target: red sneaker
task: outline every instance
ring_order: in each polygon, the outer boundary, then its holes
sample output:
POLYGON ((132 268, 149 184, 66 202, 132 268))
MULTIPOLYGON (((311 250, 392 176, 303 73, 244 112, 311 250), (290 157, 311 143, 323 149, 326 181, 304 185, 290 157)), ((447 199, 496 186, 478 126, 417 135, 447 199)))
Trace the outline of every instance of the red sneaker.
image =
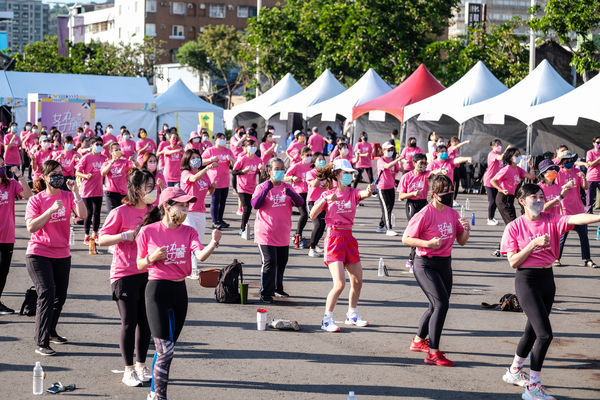
POLYGON ((429 353, 429 343, 428 339, 421 340, 420 342, 416 342, 413 337, 412 341, 411 339, 410 351, 421 352, 429 353))
POLYGON ((455 363, 447 359, 442 352, 439 350, 432 354, 429 352, 424 360, 425 363, 440 366, 446 366, 451 367, 455 365, 455 363))
POLYGON ((90 235, 85 235, 84 240, 84 245, 89 245, 90 235))

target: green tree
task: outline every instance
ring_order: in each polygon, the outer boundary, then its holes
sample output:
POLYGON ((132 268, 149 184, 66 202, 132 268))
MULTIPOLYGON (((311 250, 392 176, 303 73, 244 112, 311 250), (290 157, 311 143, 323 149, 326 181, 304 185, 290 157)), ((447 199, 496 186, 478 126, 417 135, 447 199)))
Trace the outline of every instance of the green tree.
POLYGON ((526 77, 529 71, 529 51, 524 44, 525 38, 514 34, 515 28, 522 25, 521 19, 516 18, 498 26, 493 27, 487 31, 480 27, 471 29, 468 36, 460 37, 432 43, 426 47, 422 54, 423 62, 442 84, 449 86, 466 74, 478 61, 482 61, 494 75, 508 87, 512 86, 526 77))
POLYGON ((334 0, 287 0, 283 6, 261 10, 260 17, 250 19, 246 37, 247 43, 245 58, 249 64, 255 57, 257 48, 261 58, 259 70, 274 79, 280 79, 286 72, 291 72, 298 81, 304 84, 312 82, 324 69, 329 68, 333 74, 347 84, 352 84, 369 68, 373 68, 388 82, 398 82, 419 65, 422 50, 431 42, 443 34, 455 7, 460 3, 456 0, 356 0, 352 1, 334 0))
MULTIPOLYGON (((197 40, 188 42, 180 47, 177 54, 177 58, 180 63, 194 68, 201 74, 207 73, 212 77, 217 78, 223 85, 227 93, 227 108, 231 107, 231 100, 234 88, 247 78, 245 62, 239 57, 242 46, 242 34, 232 26, 225 25, 205 26, 203 33, 199 34, 197 40)), ((212 96, 208 97, 212 102, 212 96)))
MULTIPOLYGON (((548 0, 545 9, 544 15, 538 18, 534 18, 530 25, 533 29, 542 32, 545 36, 556 37, 560 43, 567 46, 573 54, 571 65, 575 66, 578 73, 582 76, 584 81, 589 80, 588 72, 600 69, 598 48, 594 42, 593 33, 600 29, 600 0, 548 0)), ((536 13, 540 8, 539 6, 529 12, 536 13)))

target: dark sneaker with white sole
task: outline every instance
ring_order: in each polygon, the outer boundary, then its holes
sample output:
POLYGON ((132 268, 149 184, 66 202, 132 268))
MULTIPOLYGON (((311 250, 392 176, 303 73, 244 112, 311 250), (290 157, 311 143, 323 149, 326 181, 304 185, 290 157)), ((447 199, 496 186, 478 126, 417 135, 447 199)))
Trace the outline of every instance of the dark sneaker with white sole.
POLYGON ((51 343, 58 344, 64 344, 68 342, 68 339, 64 337, 62 337, 58 335, 54 335, 49 337, 49 339, 51 343))
POLYGON ((5 315, 14 314, 14 310, 6 306, 2 303, 0 301, 0 315, 5 315))
POLYGON ((56 355, 56 352, 49 346, 41 346, 37 348, 36 347, 35 353, 36 353, 43 356, 52 356, 56 355))

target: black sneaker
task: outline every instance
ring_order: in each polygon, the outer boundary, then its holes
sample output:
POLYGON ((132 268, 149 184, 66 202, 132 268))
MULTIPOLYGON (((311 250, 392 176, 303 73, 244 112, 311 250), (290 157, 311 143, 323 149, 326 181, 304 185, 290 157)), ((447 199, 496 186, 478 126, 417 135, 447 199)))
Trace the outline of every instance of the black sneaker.
POLYGON ((282 290, 276 290, 275 293, 276 296, 285 298, 289 297, 289 294, 282 290))
POLYGON ((35 353, 36 353, 43 356, 52 356, 56 355, 56 352, 49 346, 41 346, 37 348, 36 347, 35 353))
POLYGON ((68 339, 64 337, 62 337, 58 335, 51 335, 49 339, 51 343, 58 344, 64 344, 68 342, 68 339))
POLYGON ((224 221, 223 220, 220 224, 222 228, 229 228, 230 226, 230 224, 229 224, 224 221))
POLYGON ((14 310, 6 306, 2 303, 0 301, 0 315, 3 315, 14 314, 14 310))
POLYGON ((501 253, 500 250, 496 250, 492 252, 492 255, 497 257, 501 257, 501 253))
POLYGON ((265 303, 272 304, 274 301, 272 296, 265 295, 261 295, 260 300, 261 303, 265 303))
POLYGON ((214 224, 213 222, 212 227, 212 229, 216 229, 221 230, 222 228, 221 224, 214 224))

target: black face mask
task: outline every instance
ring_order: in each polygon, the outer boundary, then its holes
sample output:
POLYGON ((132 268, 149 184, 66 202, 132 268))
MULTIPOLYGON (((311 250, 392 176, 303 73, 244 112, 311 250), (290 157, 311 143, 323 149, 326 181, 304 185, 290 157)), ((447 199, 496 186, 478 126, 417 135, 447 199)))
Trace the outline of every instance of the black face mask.
POLYGON ((416 142, 409 142, 409 147, 416 147, 416 142))
POLYGON ((63 175, 53 175, 49 177, 49 185, 53 187, 54 188, 58 189, 62 187, 64 183, 64 179, 65 180, 63 175))
POLYGON ((439 198, 441 203, 449 207, 452 207, 454 198, 454 193, 452 192, 440 196, 438 195, 439 198))
POLYGON ((368 141, 368 137, 367 136, 363 136, 362 139, 365 143, 366 142, 368 141))

